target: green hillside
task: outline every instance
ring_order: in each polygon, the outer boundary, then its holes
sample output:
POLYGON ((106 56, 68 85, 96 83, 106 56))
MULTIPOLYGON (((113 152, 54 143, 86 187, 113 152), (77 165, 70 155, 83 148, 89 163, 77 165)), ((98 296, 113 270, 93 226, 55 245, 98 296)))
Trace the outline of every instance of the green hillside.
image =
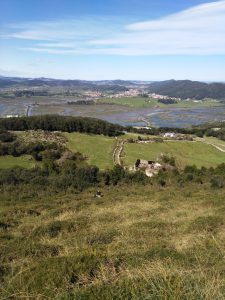
POLYGON ((0 299, 7 299, 162 299, 222 299, 225 294, 224 263, 224 224, 225 196, 224 189, 214 190, 207 185, 202 186, 195 183, 187 183, 182 187, 171 183, 165 188, 153 185, 121 185, 102 188, 103 198, 99 199, 94 198, 95 188, 79 194, 69 192, 56 195, 44 194, 42 190, 23 190, 19 187, 9 193, 9 189, 2 193, 0 208, 0 258, 1 272, 0 299))
POLYGON ((124 161, 125 165, 133 165, 138 157, 139 158, 149 160, 155 160, 161 153, 166 154, 170 154, 176 158, 177 166, 182 168, 187 165, 191 165, 195 164, 198 168, 203 166, 207 167, 214 166, 221 163, 225 162, 225 153, 222 152, 210 145, 199 142, 171 141, 170 142, 157 143, 141 144, 126 144, 125 150, 124 161))
POLYGON ((65 135, 68 140, 67 146, 71 151, 76 152, 81 152, 85 156, 86 156, 89 164, 96 165, 101 169, 112 168, 113 165, 112 156, 113 151, 116 140, 113 138, 100 135, 92 135, 76 133, 66 133, 65 135))
MULTIPOLYGON (((166 154, 170 154, 176 158, 177 166, 181 168, 185 167, 187 165, 191 165, 195 164, 198 167, 204 166, 206 167, 215 166, 221 163, 225 162, 225 153, 216 148, 215 146, 225 149, 224 142, 212 137, 207 137, 196 142, 174 141, 161 143, 157 142, 147 144, 125 143, 125 149, 122 160, 125 165, 133 165, 138 157, 139 158, 149 160, 155 160, 161 153, 166 154), (206 143, 212 143, 214 146, 206 143)), ((86 157, 88 165, 89 164, 98 166, 101 170, 110 169, 113 167, 113 161, 112 156, 117 140, 116 138, 100 135, 96 135, 77 133, 62 133, 69 141, 65 145, 72 151, 81 153, 86 157)), ((37 163, 28 156, 12 157, 14 156, 0 156, 0 168, 10 168, 15 166, 19 166, 27 168, 32 168, 37 163)), ((138 139, 138 134, 132 134, 128 133, 118 139, 122 139, 127 140, 130 138, 138 139)), ((155 136, 149 136, 149 138, 153 138, 155 136)))

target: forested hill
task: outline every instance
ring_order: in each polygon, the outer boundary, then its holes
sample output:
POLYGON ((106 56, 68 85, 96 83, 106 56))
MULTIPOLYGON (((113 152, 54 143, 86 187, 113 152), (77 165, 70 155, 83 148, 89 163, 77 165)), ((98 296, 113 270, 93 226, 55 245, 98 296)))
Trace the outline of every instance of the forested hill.
POLYGON ((96 134, 101 134, 109 136, 117 136, 123 134, 124 127, 120 126, 121 125, 112 124, 106 121, 93 118, 83 117, 62 116, 56 115, 45 115, 41 116, 24 117, 16 118, 0 118, 0 130, 24 131, 25 130, 36 130, 38 129, 50 131, 75 132, 87 133, 96 134))
POLYGON ((195 81, 185 80, 170 80, 166 81, 156 82, 151 83, 148 87, 150 92, 152 92, 163 95, 184 99, 190 98, 193 99, 201 99, 208 98, 224 100, 225 102, 225 83, 207 83, 195 81))

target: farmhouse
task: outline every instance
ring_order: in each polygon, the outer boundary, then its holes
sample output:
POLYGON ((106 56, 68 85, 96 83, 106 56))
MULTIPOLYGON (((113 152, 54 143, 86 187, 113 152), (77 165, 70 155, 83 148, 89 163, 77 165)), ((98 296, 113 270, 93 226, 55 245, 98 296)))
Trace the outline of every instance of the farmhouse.
POLYGON ((163 169, 163 165, 159 163, 154 161, 150 161, 139 159, 138 158, 135 164, 135 170, 144 170, 147 177, 152 177, 157 174, 158 174, 159 170, 163 169))
POLYGON ((166 133, 162 136, 165 138, 175 138, 176 137, 176 133, 172 132, 167 132, 169 133, 166 133))

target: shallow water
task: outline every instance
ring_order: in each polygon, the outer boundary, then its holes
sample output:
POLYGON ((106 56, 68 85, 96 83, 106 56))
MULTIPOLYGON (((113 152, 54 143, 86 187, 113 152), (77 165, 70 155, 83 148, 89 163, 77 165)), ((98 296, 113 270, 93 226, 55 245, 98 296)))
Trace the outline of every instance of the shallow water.
MULTIPOLYGON (((65 102, 61 100, 59 100, 52 102, 38 101, 41 105, 30 107, 29 112, 28 110, 29 115, 46 114, 52 114, 50 113, 65 115, 79 116, 92 117, 127 126, 151 126, 168 127, 187 127, 192 125, 196 125, 207 122, 218 121, 225 120, 225 106, 218 107, 190 108, 155 108, 137 109, 124 106, 116 105, 69 105, 65 102)), ((34 100, 30 99, 21 99, 5 100, 0 99, 0 116, 4 116, 7 114, 26 114, 28 105, 34 104, 34 100)))
POLYGON ((104 119, 114 123, 118 123, 122 125, 145 126, 149 124, 150 125, 161 127, 188 127, 192 125, 196 125, 208 122, 225 120, 225 106, 220 107, 208 108, 180 109, 182 108, 154 109, 146 109, 123 113, 119 113, 114 115, 107 116, 103 116, 104 119))

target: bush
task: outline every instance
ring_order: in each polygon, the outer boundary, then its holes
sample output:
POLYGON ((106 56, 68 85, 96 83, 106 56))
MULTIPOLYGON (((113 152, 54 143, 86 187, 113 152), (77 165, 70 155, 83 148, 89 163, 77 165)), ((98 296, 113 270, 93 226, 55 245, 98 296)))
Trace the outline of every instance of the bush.
POLYGON ((0 141, 3 142, 11 142, 15 140, 16 138, 16 136, 11 133, 7 131, 0 130, 0 141))
POLYGON ((166 180, 161 178, 159 179, 158 180, 158 184, 163 187, 166 185, 166 180))
POLYGON ((162 162, 168 164, 172 166, 175 166, 175 158, 173 156, 167 155, 163 155, 161 159, 162 159, 162 162))
POLYGON ((224 181, 223 177, 219 176, 216 176, 212 178, 211 181, 211 187, 216 189, 221 188, 225 187, 224 186, 224 181))

